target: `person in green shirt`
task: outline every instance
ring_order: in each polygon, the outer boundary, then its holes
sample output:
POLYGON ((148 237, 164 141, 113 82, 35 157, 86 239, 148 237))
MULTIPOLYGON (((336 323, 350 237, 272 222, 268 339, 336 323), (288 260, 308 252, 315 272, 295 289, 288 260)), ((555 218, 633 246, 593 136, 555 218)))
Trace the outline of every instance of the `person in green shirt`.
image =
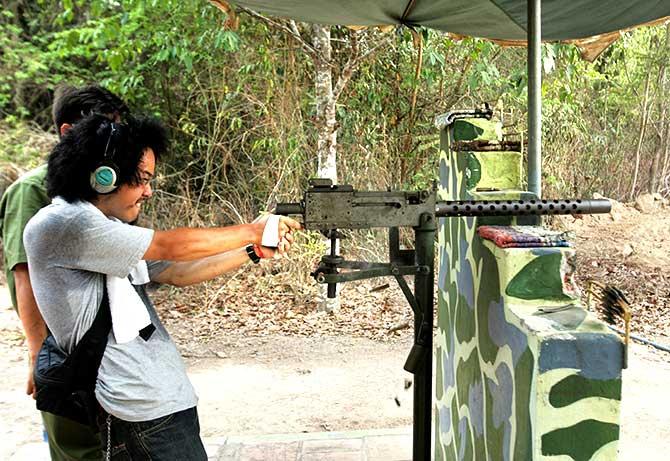
MULTIPOLYGON (((29 373, 26 388, 27 395, 34 396, 33 365, 47 331, 45 323, 37 307, 29 277, 26 252, 23 243, 24 228, 30 219, 42 208, 50 203, 46 190, 45 180, 47 169, 46 164, 28 172, 7 188, 0 201, 0 230, 2 238, 4 263, 7 283, 13 305, 19 315, 26 338, 29 355, 29 373)), ((59 87, 55 93, 52 114, 57 131, 60 137, 80 120, 91 113, 102 114, 117 122, 129 111, 123 100, 104 88, 93 85, 79 88, 68 86, 59 87)), ((102 454, 100 437, 88 427, 43 411, 42 416, 48 437, 51 459, 56 461, 89 460, 100 460, 102 454)))

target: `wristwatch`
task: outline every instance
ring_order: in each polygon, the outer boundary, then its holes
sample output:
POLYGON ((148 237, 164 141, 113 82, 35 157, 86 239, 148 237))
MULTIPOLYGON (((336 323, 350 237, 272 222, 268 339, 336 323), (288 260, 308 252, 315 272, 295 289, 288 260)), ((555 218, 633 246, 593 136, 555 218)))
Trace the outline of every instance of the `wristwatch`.
POLYGON ((256 253, 253 245, 247 245, 245 249, 247 254, 251 260, 254 264, 258 264, 260 262, 261 258, 256 253))

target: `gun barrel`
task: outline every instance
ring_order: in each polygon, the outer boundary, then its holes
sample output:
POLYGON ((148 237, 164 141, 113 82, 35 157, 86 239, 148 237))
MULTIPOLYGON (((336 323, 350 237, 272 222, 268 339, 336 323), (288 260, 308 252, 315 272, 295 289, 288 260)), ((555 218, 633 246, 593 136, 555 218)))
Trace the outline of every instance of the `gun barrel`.
MULTIPOLYGON (((435 216, 440 217, 471 216, 502 216, 568 214, 588 214, 609 213, 611 209, 611 201, 604 199, 546 199, 542 200, 533 199, 529 200, 451 201, 437 201, 435 216)), ((275 210, 277 215, 304 215, 306 209, 302 203, 294 202, 278 203, 275 210)))
POLYGON ((583 200, 579 199, 569 199, 537 200, 506 200, 484 201, 441 201, 436 203, 436 216, 441 217, 470 216, 533 215, 568 214, 586 214, 607 213, 611 212, 611 201, 604 199, 583 200))
POLYGON ((275 214, 287 216, 290 215, 304 215, 304 208, 301 203, 277 203, 275 210, 275 214))

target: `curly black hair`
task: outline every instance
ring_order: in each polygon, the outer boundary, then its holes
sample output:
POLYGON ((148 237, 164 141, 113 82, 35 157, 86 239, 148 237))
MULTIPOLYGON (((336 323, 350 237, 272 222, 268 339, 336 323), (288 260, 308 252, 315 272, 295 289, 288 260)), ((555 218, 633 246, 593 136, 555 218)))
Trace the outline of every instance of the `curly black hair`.
POLYGON ((86 117, 72 127, 52 150, 49 157, 46 179, 49 198, 59 196, 69 202, 80 200, 94 201, 98 194, 90 185, 90 174, 105 161, 114 163, 118 170, 117 185, 127 184, 136 185, 140 182, 138 167, 145 149, 149 147, 153 150, 156 160, 167 150, 168 144, 167 131, 157 119, 146 117, 127 117, 123 123, 114 123, 104 115, 94 114, 86 117))

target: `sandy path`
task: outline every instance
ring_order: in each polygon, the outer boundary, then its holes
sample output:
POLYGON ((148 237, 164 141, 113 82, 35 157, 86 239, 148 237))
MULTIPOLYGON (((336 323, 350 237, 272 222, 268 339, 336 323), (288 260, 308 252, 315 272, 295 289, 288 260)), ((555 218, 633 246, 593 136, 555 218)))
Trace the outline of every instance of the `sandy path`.
MULTIPOLYGON (((240 338, 223 340, 221 357, 187 358, 189 373, 200 396, 199 410, 203 436, 211 437, 224 435, 311 432, 401 427, 411 423, 411 391, 404 391, 404 380, 407 375, 401 368, 407 351, 407 344, 381 344, 367 339, 343 337, 333 338, 300 338, 290 337, 240 338)), ((670 438, 670 417, 667 387, 670 382, 670 355, 659 353, 642 346, 634 345, 631 352, 630 367, 624 374, 624 398, 622 408, 621 460, 667 461, 667 442, 670 438)), ((41 441, 42 433, 39 417, 31 400, 23 394, 26 365, 18 319, 10 308, 2 307, 0 311, 0 361, 4 366, 0 389, 0 460, 23 461, 12 455, 21 446, 41 441)))

